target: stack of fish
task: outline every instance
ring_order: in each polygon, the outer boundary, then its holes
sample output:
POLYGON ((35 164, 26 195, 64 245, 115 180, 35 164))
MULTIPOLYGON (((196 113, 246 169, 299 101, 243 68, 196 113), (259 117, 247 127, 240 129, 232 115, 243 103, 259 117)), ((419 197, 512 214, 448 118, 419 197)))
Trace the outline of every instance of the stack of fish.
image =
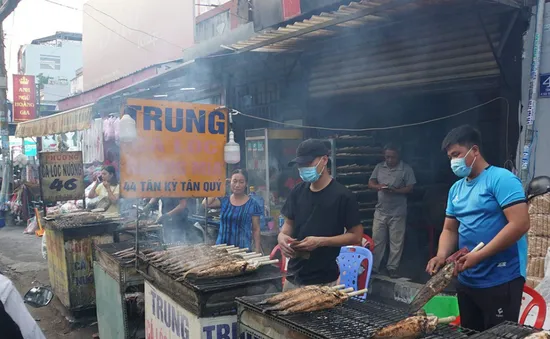
POLYGON ((265 265, 278 263, 278 260, 269 260, 269 256, 263 256, 259 253, 247 253, 247 248, 242 249, 232 246, 222 245, 210 246, 203 244, 199 245, 170 247, 167 250, 148 253, 144 257, 147 262, 171 275, 177 281, 182 281, 188 278, 200 279, 233 277, 252 272, 265 265))
POLYGON ((353 296, 364 294, 367 290, 362 290, 353 292, 353 288, 343 289, 346 285, 340 285, 333 287, 320 286, 312 285, 281 293, 260 302, 260 305, 265 304, 274 305, 264 310, 264 312, 276 312, 280 315, 286 315, 294 313, 310 312, 329 309, 339 305, 343 303, 353 296))

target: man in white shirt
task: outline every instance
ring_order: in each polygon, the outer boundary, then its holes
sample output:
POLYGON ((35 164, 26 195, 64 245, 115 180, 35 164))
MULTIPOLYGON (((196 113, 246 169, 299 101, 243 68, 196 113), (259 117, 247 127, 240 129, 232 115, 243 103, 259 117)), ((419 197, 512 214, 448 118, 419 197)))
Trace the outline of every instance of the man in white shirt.
MULTIPOLYGON (((1 301, 0 310, 0 318, 6 318, 6 315, 10 317, 19 328, 22 339, 45 339, 45 337, 38 325, 27 309, 23 299, 15 287, 10 279, 0 274, 0 303, 1 301)), ((7 333, 3 331, 13 330, 13 324, 9 324, 9 321, 0 321, 0 333, 7 333)))

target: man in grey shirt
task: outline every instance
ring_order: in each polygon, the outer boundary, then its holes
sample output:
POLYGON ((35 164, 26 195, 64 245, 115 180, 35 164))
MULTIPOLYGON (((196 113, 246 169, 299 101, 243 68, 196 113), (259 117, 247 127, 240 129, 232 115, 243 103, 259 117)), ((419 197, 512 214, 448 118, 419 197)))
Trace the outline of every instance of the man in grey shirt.
POLYGON ((389 144, 384 147, 385 161, 376 166, 369 180, 369 188, 374 189, 378 191, 378 200, 374 216, 373 228, 374 254, 373 252, 374 260, 373 268, 374 272, 379 272, 381 262, 384 256, 388 241, 389 235, 390 250, 387 265, 388 275, 393 278, 398 278, 397 271, 403 251, 406 225, 407 207, 407 194, 411 193, 416 182, 414 173, 411 167, 400 159, 400 148, 394 144, 389 144))

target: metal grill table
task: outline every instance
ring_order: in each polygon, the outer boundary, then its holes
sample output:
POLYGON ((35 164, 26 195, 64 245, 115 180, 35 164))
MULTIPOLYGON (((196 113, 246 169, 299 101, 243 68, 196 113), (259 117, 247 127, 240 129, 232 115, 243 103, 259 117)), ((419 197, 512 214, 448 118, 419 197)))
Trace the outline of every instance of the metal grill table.
MULTIPOLYGON (((262 312, 270 305, 257 305, 268 296, 258 296, 237 298, 238 308, 238 320, 240 328, 240 334, 246 338, 250 335, 255 337, 277 339, 290 337, 295 338, 336 339, 354 339, 371 338, 377 329, 401 320, 407 317, 407 310, 371 301, 362 302, 355 300, 351 300, 338 307, 321 311, 296 314, 285 316, 279 316, 262 312)), ((441 325, 431 334, 423 338, 437 339, 466 338, 476 332, 465 329, 441 325)))
POLYGON ((278 267, 270 266, 265 266, 254 272, 240 276, 228 278, 212 279, 186 279, 180 282, 176 281, 173 277, 162 269, 152 265, 147 265, 144 271, 146 272, 155 287, 161 290, 169 296, 182 307, 199 317, 207 317, 228 315, 232 315, 236 314, 236 308, 235 297, 271 293, 281 289, 282 279, 283 275, 278 267))
POLYGON ((529 335, 541 331, 532 327, 518 324, 513 322, 505 322, 488 330, 475 335, 470 338, 473 339, 519 339, 524 338, 529 335))

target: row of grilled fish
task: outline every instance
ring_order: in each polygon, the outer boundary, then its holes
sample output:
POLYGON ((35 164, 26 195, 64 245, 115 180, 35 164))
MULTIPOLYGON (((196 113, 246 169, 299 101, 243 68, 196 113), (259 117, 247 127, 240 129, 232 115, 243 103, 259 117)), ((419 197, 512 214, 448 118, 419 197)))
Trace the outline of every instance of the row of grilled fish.
POLYGON ((262 257, 261 254, 251 253, 243 253, 248 249, 237 249, 233 247, 214 247, 203 244, 198 245, 173 247, 163 251, 153 252, 145 255, 145 260, 151 264, 163 270, 174 277, 177 281, 181 281, 189 277, 200 278, 215 278, 232 277, 251 272, 263 265, 272 263, 275 261, 268 261, 269 257, 262 257))
POLYGON ((304 287, 289 291, 280 293, 259 303, 272 305, 264 310, 264 312, 276 312, 280 315, 286 315, 294 313, 310 312, 333 308, 347 301, 351 296, 365 293, 365 291, 360 291, 349 293, 354 289, 342 289, 344 285, 332 287, 320 286, 313 285, 304 287))

